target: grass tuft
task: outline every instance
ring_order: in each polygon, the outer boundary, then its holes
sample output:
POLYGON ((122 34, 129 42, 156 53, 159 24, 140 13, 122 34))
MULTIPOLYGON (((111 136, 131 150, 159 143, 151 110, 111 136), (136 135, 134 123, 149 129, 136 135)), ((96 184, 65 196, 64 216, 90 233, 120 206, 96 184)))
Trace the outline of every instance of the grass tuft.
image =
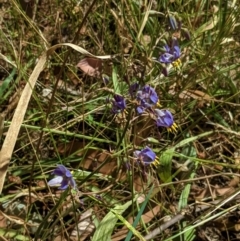
POLYGON ((240 7, 236 1, 160 1, 97 1, 15 0, 5 1, 0 2, 0 97, 0 140, 1 144, 0 161, 0 188, 1 192, 0 235, 4 240, 114 240, 206 240, 210 237, 220 240, 238 240, 238 231, 240 138, 239 131, 239 71, 240 67, 239 50, 240 7), (59 163, 67 168, 62 172, 55 170, 59 163), (58 186, 65 187, 62 191, 58 186))

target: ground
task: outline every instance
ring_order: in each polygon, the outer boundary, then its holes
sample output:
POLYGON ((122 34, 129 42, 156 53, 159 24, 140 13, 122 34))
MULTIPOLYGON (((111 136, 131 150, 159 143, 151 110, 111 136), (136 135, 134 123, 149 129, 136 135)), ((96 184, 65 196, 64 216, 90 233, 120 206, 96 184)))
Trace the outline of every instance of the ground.
POLYGON ((239 120, 240 111, 239 90, 239 7, 235 1, 189 1, 187 5, 180 1, 123 1, 31 0, 0 0, 0 114, 0 192, 0 240, 91 240, 95 241, 118 240, 209 240, 239 240, 240 221, 239 204, 239 181, 240 143, 239 120))

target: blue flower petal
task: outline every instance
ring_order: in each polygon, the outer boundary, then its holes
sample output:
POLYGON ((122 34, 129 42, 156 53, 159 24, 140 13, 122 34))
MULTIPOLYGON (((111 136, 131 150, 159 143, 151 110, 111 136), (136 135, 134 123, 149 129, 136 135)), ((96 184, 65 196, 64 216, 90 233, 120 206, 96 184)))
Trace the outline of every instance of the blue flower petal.
POLYGON ((143 155, 148 159, 151 161, 154 161, 156 157, 156 154, 148 147, 146 147, 146 148, 142 150, 142 155, 143 155))
POLYGON ((174 122, 172 117, 168 116, 165 116, 164 119, 164 121, 167 127, 171 127, 172 126, 174 122))
POLYGON ((137 151, 139 150, 135 151, 134 152, 135 157, 139 157, 139 156, 141 152, 142 151, 137 151))
POLYGON ((178 43, 177 39, 173 39, 172 42, 172 44, 171 49, 168 45, 164 46, 165 52, 166 53, 161 54, 159 58, 159 62, 167 64, 172 63, 178 59, 179 59, 181 55, 181 51, 179 46, 178 43))
POLYGON ((53 172, 53 174, 61 176, 59 175, 65 175, 67 169, 66 168, 64 165, 59 165, 61 164, 57 165, 57 167, 53 172))
POLYGON ((69 184, 69 180, 67 179, 63 179, 63 180, 60 187, 59 188, 59 189, 64 190, 68 188, 69 184))
POLYGON ((165 116, 165 112, 164 111, 159 109, 155 109, 155 112, 157 117, 161 117, 165 116))
POLYGON ((140 151, 135 151, 134 154, 138 159, 144 162, 144 164, 148 164, 146 165, 153 163, 155 161, 156 155, 151 149, 152 148, 147 147, 142 150, 140 151))
POLYGON ((144 110, 144 108, 140 106, 139 106, 135 109, 137 109, 138 114, 142 114, 144 110))
POLYGON ((163 110, 155 109, 155 112, 157 120, 156 119, 157 126, 165 127, 167 128, 171 127, 174 123, 173 117, 170 111, 166 110, 163 110))
POLYGON ((150 95, 150 100, 154 103, 156 104, 158 101, 158 97, 156 93, 152 93, 154 94, 150 95))
POLYGON ((55 177, 48 182, 48 184, 50 187, 59 186, 60 186, 63 180, 63 177, 61 176, 57 176, 55 177))
POLYGON ((65 190, 69 185, 76 189, 76 184, 74 179, 70 171, 63 165, 57 165, 56 169, 52 172, 57 176, 55 178, 51 179, 48 183, 49 186, 60 186, 59 189, 65 190))
POLYGON ((112 105, 113 105, 112 109, 113 113, 117 114, 118 113, 122 111, 126 108, 126 100, 124 99, 125 98, 119 95, 114 95, 114 100, 112 100, 112 105))
POLYGON ((76 189, 76 183, 74 179, 72 177, 69 182, 71 183, 69 183, 72 188, 76 189))
POLYGON ((165 63, 172 63, 174 60, 174 56, 172 54, 168 53, 165 53, 161 55, 159 59, 160 62, 165 63))
POLYGON ((141 90, 137 92, 137 99, 140 103, 139 104, 139 108, 138 106, 137 110, 140 115, 146 108, 150 108, 158 102, 158 96, 154 88, 150 87, 149 85, 145 85, 141 90))
POLYGON ((167 45, 165 45, 164 48, 166 52, 170 52, 170 47, 167 45))

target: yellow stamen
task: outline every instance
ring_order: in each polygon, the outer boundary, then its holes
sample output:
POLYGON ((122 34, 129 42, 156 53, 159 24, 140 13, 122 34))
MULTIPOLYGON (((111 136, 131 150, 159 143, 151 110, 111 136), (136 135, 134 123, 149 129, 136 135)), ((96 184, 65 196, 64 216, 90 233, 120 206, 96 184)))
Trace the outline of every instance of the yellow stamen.
POLYGON ((180 68, 182 64, 182 63, 180 59, 175 60, 177 61, 172 62, 173 67, 177 69, 181 69, 180 68))
POLYGON ((155 166, 156 168, 160 163, 158 157, 155 158, 155 159, 151 164, 155 166))
POLYGON ((158 101, 156 105, 158 107, 162 107, 159 100, 158 101))
POLYGON ((172 133, 176 133, 177 131, 177 129, 178 127, 176 123, 173 123, 171 127, 167 128, 168 131, 172 133))

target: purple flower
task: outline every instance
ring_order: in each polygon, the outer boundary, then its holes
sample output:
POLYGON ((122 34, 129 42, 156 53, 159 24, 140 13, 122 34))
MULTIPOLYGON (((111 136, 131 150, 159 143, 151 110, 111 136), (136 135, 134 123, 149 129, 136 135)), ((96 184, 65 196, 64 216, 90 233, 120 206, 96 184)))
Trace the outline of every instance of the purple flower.
POLYGON ((181 53, 178 43, 176 39, 173 39, 171 48, 167 45, 164 46, 165 52, 166 53, 164 53, 159 57, 159 61, 162 63, 168 64, 172 63, 180 58, 181 53))
POLYGON ((67 189, 69 185, 73 188, 76 189, 76 183, 70 171, 63 165, 57 165, 57 168, 51 173, 57 176, 55 177, 48 182, 48 185, 51 186, 58 186, 60 185, 59 189, 63 190, 67 189))
POLYGON ((140 115, 146 109, 144 108, 149 108, 156 104, 157 104, 158 100, 158 96, 154 88, 151 87, 147 85, 143 87, 142 90, 138 91, 137 94, 137 99, 139 102, 139 106, 137 107, 137 111, 140 115))
POLYGON ((124 97, 121 96, 116 94, 113 98, 115 99, 113 100, 112 101, 112 109, 113 113, 117 114, 118 113, 124 111, 124 110, 126 107, 126 102, 124 98, 124 97))
POLYGON ((178 21, 176 19, 173 15, 169 15, 168 20, 169 20, 169 24, 171 28, 173 31, 180 30, 181 28, 181 23, 178 21))
POLYGON ((135 96, 138 89, 139 89, 139 85, 136 81, 135 83, 131 84, 129 88, 129 93, 133 98, 135 96))
POLYGON ((145 164, 148 165, 155 162, 156 160, 156 154, 150 149, 152 148, 146 147, 143 150, 139 151, 135 151, 134 153, 135 157, 136 157, 145 164))
POLYGON ((171 112, 167 110, 163 110, 155 109, 154 112, 155 110, 156 119, 157 117, 156 122, 158 127, 163 127, 168 128, 168 130, 172 131, 176 131, 177 126, 174 122, 173 116, 172 116, 171 112))

